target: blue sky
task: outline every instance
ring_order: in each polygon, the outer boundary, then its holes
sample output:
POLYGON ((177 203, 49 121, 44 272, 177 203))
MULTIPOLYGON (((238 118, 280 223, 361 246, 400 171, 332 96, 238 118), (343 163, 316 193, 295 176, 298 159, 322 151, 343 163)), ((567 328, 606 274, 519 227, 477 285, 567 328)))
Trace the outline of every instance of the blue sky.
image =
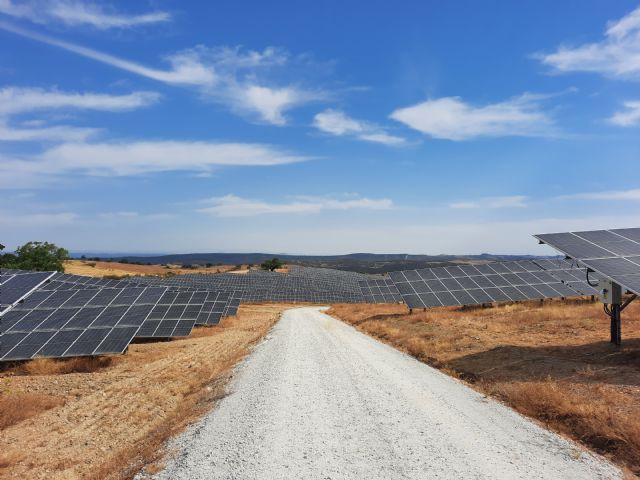
POLYGON ((640 5, 637 1, 409 2, 180 2, 176 1, 98 2, 75 0, 0 0, 0 241, 11 248, 30 240, 51 240, 74 251, 134 252, 257 251, 317 254, 361 252, 410 253, 552 253, 530 237, 537 232, 640 226, 640 5))

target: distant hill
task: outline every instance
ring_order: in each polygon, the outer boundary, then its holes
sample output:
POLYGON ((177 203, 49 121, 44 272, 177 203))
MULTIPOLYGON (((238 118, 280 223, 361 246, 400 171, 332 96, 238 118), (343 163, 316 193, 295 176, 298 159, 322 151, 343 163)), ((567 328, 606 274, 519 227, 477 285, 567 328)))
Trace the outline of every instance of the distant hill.
POLYGON ((397 270, 421 268, 446 265, 462 262, 487 261, 500 261, 521 260, 550 257, 539 257, 528 255, 499 255, 486 253, 479 255, 425 255, 354 253, 345 255, 317 256, 294 255, 263 253, 191 253, 193 254, 143 255, 108 256, 114 260, 124 261, 135 263, 196 265, 219 264, 224 265, 259 264, 268 259, 277 257, 289 264, 334 268, 344 270, 371 273, 382 273, 397 270))

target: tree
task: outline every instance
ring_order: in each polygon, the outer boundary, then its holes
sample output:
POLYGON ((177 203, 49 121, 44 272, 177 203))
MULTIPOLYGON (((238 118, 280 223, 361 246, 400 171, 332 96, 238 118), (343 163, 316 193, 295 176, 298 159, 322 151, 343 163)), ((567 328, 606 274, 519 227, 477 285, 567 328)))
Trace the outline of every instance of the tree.
POLYGON ((265 260, 261 265, 262 270, 274 271, 279 268, 280 268, 284 265, 282 261, 281 261, 276 257, 273 258, 269 260, 265 260))
POLYGON ((64 261, 69 258, 69 252, 65 249, 48 242, 29 242, 15 249, 15 260, 10 264, 4 266, 26 270, 45 271, 55 271, 64 272, 64 261))

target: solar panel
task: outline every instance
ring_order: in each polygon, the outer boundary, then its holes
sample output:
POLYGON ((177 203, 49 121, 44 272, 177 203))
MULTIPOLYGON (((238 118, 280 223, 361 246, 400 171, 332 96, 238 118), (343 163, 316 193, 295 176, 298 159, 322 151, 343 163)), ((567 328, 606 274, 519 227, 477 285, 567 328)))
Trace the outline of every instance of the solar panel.
POLYGON ((202 325, 215 325, 219 323, 224 314, 231 299, 231 292, 208 292, 208 295, 200 312, 197 318, 197 324, 202 325))
POLYGON ((210 292, 194 291, 166 291, 153 307, 137 334, 135 338, 163 338, 189 336, 191 332, 210 292))
POLYGON ((0 313, 22 299, 53 276, 55 272, 34 272, 14 270, 10 273, 4 270, 0 277, 0 313))
MULTIPOLYGON (((391 272, 389 276, 405 303, 411 308, 429 308, 445 306, 473 305, 497 302, 516 301, 575 296, 584 294, 565 283, 562 279, 549 274, 539 265, 532 261, 515 261, 511 262, 497 262, 480 265, 469 265, 391 272)), ((557 272, 570 270, 566 263, 557 272)))
POLYGON ((586 231, 533 235, 542 242, 549 245, 575 260, 580 264, 617 283, 626 289, 636 294, 640 294, 640 228, 586 231))
POLYGON ((24 360, 36 357, 65 357, 124 352, 155 304, 166 290, 165 286, 127 289, 47 290, 37 289, 22 302, 3 314, 0 320, 0 360, 24 360))
POLYGON ((365 300, 368 303, 397 303, 402 301, 402 298, 397 288, 391 278, 387 277, 382 278, 358 281, 365 300))

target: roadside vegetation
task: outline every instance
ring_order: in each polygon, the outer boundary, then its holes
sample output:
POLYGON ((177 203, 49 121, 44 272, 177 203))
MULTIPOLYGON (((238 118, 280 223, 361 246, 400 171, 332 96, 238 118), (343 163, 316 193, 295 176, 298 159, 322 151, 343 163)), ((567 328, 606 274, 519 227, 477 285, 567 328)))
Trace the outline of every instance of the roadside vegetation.
POLYGON ((328 313, 432 366, 468 383, 473 387, 506 403, 522 413, 606 456, 635 475, 640 475, 640 303, 632 303, 623 313, 623 346, 618 348, 608 342, 609 324, 600 304, 579 300, 571 301, 532 302, 486 308, 448 308, 410 314, 403 305, 335 305, 328 313))

